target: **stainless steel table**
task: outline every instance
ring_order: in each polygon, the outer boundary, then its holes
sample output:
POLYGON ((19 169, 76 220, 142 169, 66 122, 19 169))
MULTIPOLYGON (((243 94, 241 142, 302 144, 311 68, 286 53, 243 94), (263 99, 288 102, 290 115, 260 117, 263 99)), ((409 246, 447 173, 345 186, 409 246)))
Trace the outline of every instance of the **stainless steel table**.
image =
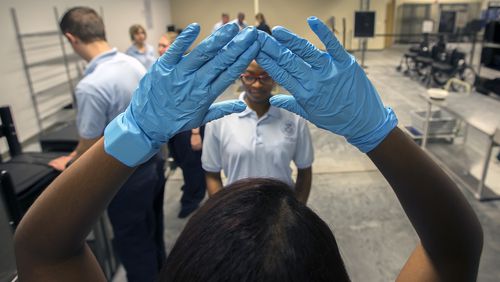
MULTIPOLYGON (((474 195, 479 200, 487 200, 500 199, 500 195, 495 193, 485 185, 489 164, 491 158, 493 147, 500 145, 500 102, 479 94, 471 94, 471 95, 452 93, 444 100, 436 100, 431 98, 425 93, 421 93, 420 96, 427 101, 427 111, 421 147, 433 155, 431 151, 427 149, 428 133, 429 123, 431 115, 432 107, 436 106, 452 114, 465 122, 467 127, 471 126, 487 136, 488 138, 488 144, 486 149, 480 178, 476 182, 470 177, 463 177, 451 169, 447 170, 457 177, 474 195)), ((447 167, 445 160, 440 159, 439 161, 447 167)))

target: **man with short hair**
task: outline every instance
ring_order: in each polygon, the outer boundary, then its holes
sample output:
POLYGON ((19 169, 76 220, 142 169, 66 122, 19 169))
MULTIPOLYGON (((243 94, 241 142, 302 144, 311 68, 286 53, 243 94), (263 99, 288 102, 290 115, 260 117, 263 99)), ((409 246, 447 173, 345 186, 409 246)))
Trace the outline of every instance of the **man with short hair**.
MULTIPOLYGON (((64 170, 70 160, 74 161, 103 136, 105 126, 126 109, 130 102, 133 93, 146 71, 140 62, 133 58, 117 51, 116 48, 111 48, 106 40, 104 23, 95 11, 86 7, 75 7, 66 12, 60 22, 60 29, 78 55, 88 62, 83 78, 76 87, 75 93, 77 102, 77 125, 80 139, 76 149, 68 156, 52 161, 50 165, 59 170, 64 170)), ((127 273, 128 281, 154 281, 166 257, 163 239, 163 198, 165 178, 163 168, 164 162, 158 154, 137 169, 115 196, 108 208, 108 213, 114 232, 114 245, 127 273)))
POLYGON ((229 22, 229 14, 225 13, 222 13, 221 17, 221 21, 217 22, 214 26, 212 30, 212 33, 219 29, 220 27, 229 22))

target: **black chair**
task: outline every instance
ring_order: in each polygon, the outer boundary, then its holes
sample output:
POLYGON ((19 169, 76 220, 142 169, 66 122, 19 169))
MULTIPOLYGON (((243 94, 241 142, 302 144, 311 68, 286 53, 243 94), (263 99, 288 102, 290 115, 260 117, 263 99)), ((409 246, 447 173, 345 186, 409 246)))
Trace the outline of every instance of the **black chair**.
POLYGON ((0 137, 6 137, 9 149, 10 159, 4 162, 0 158, 0 165, 1 189, 3 197, 7 201, 6 205, 10 216, 10 220, 15 228, 18 224, 22 216, 41 193, 60 173, 48 165, 51 160, 68 153, 62 152, 49 152, 51 153, 28 152, 24 153, 18 140, 10 109, 8 106, 0 107, 0 116, 1 120, 0 133, 0 137))
MULTIPOLYGON (((4 198, 0 197, 0 281, 5 282, 17 281, 17 272, 14 249, 13 231, 12 227, 10 223, 8 211, 6 207, 4 198)), ((0 186, 3 179, 3 175, 0 175, 0 186)))
POLYGON ((72 152, 76 147, 78 143, 79 139, 77 128, 75 122, 71 122, 67 123, 61 124, 48 132, 40 134, 39 139, 40 144, 43 152, 72 152))
POLYGON ((3 169, 0 173, 0 185, 1 197, 3 200, 3 204, 5 207, 6 212, 9 224, 13 232, 15 228, 19 223, 22 216, 20 207, 19 206, 12 181, 12 180, 8 172, 3 169))

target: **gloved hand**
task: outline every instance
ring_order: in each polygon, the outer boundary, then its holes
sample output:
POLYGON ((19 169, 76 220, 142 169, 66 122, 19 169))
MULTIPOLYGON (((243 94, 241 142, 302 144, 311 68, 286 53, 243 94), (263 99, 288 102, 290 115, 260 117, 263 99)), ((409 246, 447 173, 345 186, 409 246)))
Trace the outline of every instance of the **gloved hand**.
POLYGON ((233 83, 255 57, 261 47, 257 40, 257 33, 255 27, 247 28, 238 33, 239 29, 236 24, 227 24, 203 41, 188 55, 183 55, 199 34, 200 28, 198 24, 190 24, 177 38, 169 49, 149 70, 140 82, 126 111, 118 116, 106 127, 104 135, 105 151, 128 166, 136 166, 146 161, 158 151, 161 144, 167 142, 169 138, 179 132, 198 127, 205 123, 231 113, 243 111, 247 106, 242 102, 235 100, 212 104, 215 100, 229 85, 233 83))
POLYGON ((269 100, 273 106, 284 108, 303 117, 319 127, 343 136, 353 145, 365 153, 375 148, 389 133, 397 124, 397 119, 392 109, 384 107, 376 90, 354 58, 344 50, 327 26, 315 17, 309 17, 308 22, 310 27, 325 45, 327 52, 320 51, 310 43, 282 27, 277 27, 272 30, 274 38, 260 31, 258 39, 261 44, 261 50, 257 57, 257 61, 269 74, 276 81, 287 89, 294 96, 286 95, 276 95, 269 100))

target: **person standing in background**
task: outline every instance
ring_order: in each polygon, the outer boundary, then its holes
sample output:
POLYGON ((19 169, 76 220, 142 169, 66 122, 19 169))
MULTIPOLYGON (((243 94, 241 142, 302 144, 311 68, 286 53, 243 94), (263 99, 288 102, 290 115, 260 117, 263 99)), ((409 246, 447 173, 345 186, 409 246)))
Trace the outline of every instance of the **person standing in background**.
MULTIPOLYGON (((62 172, 72 162, 76 160, 104 135, 105 128, 113 119, 124 111, 130 103, 131 98, 141 79, 146 73, 144 66, 138 61, 110 47, 106 39, 104 23, 93 9, 85 7, 76 7, 67 11, 60 21, 60 29, 76 53, 88 62, 84 76, 75 89, 77 112, 76 122, 80 139, 75 151, 69 155, 53 160, 49 165, 62 172)), ((159 154, 155 154, 150 160, 139 166, 123 185, 108 206, 108 214, 114 233, 113 245, 127 273, 128 282, 153 282, 166 258, 166 254, 163 236, 163 199, 165 183, 164 170, 164 161, 159 154)))
POLYGON ((129 31, 130 37, 133 43, 126 51, 126 54, 135 58, 141 62, 147 70, 156 60, 156 58, 153 46, 146 43, 147 35, 146 31, 143 26, 137 24, 130 26, 129 31))
POLYGON ((274 81, 254 60, 240 77, 244 90, 239 99, 243 101, 248 105, 246 110, 240 113, 229 115, 207 124, 203 145, 202 164, 206 174, 207 190, 210 197, 223 188, 221 170, 227 177, 227 185, 241 179, 252 177, 264 177, 277 179, 286 183, 293 189, 296 199, 303 204, 307 203, 312 183, 312 165, 314 158, 314 152, 311 137, 306 121, 297 115, 270 105, 271 92, 275 85, 274 81), (294 182, 290 165, 293 160, 297 168, 297 176, 294 182))
MULTIPOLYGON (((202 145, 202 141, 204 130, 204 126, 179 133, 173 136, 168 142, 169 150, 177 165, 182 169, 184 182, 182 187, 181 208, 178 215, 179 218, 186 218, 199 207, 200 202, 204 199, 206 188, 205 174, 201 164, 202 145)), ((158 45, 158 50, 160 57, 165 53, 176 38, 176 34, 171 32, 161 36, 158 45)))
POLYGON ((257 13, 255 17, 256 19, 256 23, 257 29, 265 32, 271 35, 272 33, 270 28, 269 25, 267 25, 264 15, 261 13, 257 13))
POLYGON ((244 21, 245 17, 245 14, 243 12, 239 12, 237 15, 237 18, 232 21, 233 22, 237 24, 238 24, 240 31, 249 25, 244 21))
POLYGON ((229 14, 225 13, 222 13, 221 17, 221 21, 217 22, 214 26, 212 30, 212 34, 214 32, 222 26, 228 23, 229 21, 229 14))
POLYGON ((157 49, 159 56, 163 55, 169 48, 170 46, 174 41, 177 36, 177 33, 175 32, 167 32, 167 33, 162 35, 159 40, 158 43, 157 49))

